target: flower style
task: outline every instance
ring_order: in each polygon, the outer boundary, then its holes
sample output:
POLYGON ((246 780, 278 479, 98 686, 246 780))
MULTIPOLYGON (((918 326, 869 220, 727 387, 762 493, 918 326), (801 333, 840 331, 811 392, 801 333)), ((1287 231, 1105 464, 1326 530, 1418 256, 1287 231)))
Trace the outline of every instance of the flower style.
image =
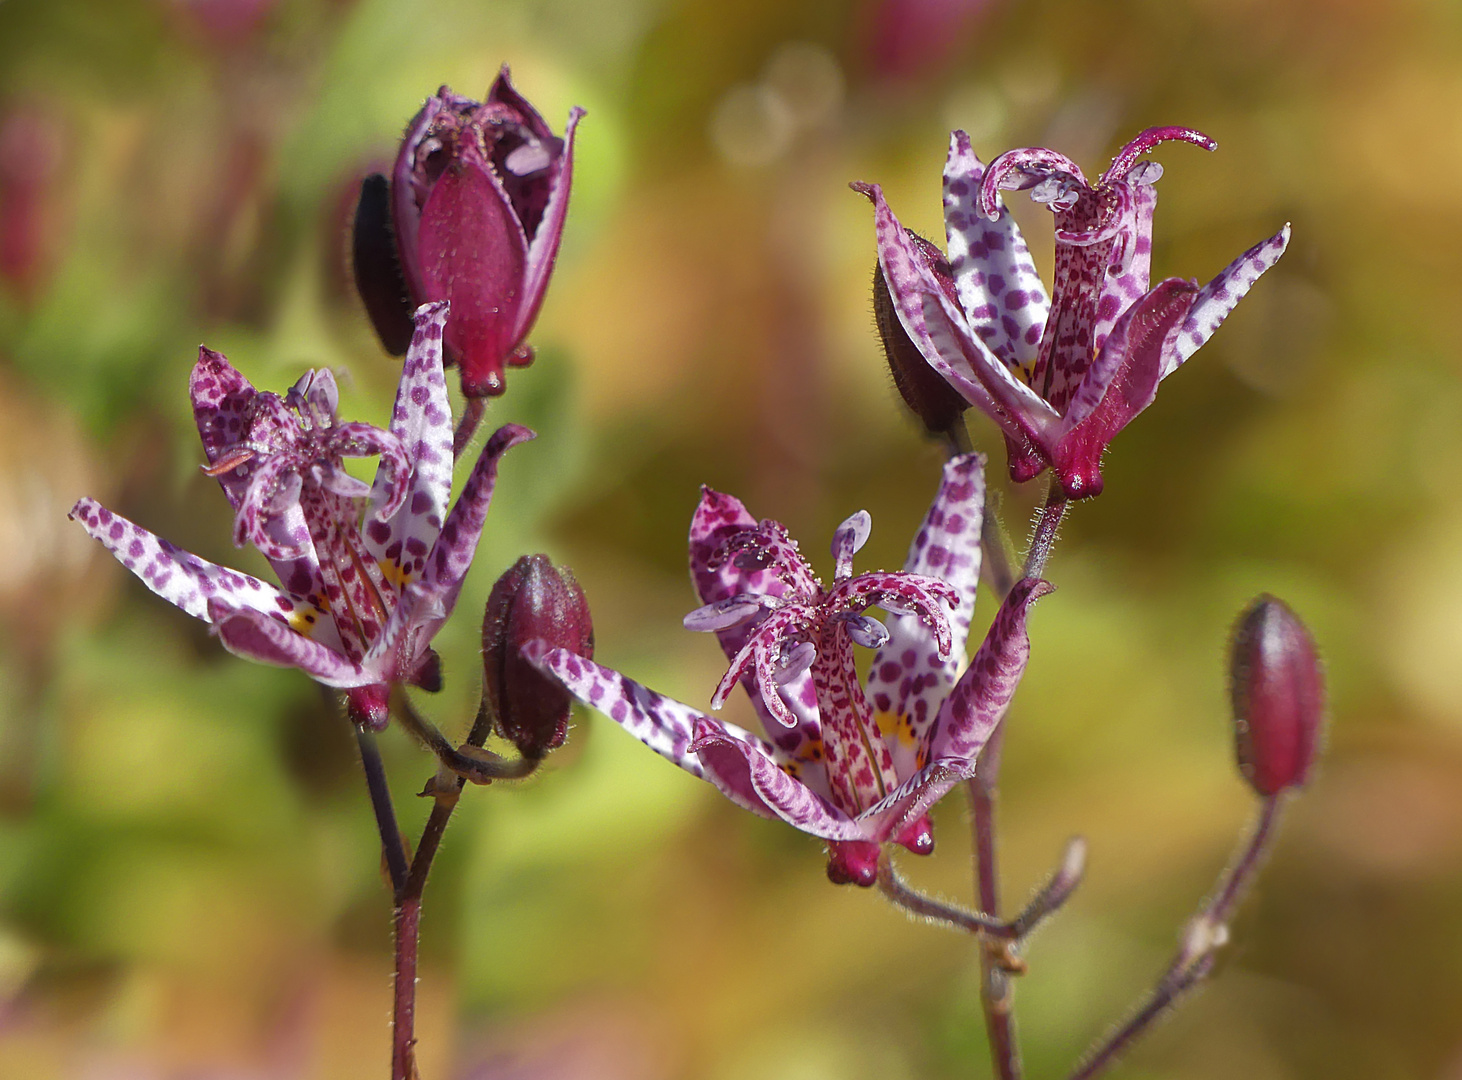
POLYGON ((439 302, 418 309, 389 430, 336 420, 337 390, 329 370, 309 371, 284 397, 257 390, 218 353, 203 348, 189 380, 194 414, 209 464, 203 471, 217 478, 236 513, 234 541, 253 543, 270 562, 284 588, 200 559, 84 497, 69 514, 158 595, 210 624, 228 651, 259 662, 298 668, 326 686, 346 689, 353 720, 373 728, 385 726, 389 684, 406 683, 433 690, 440 686, 439 662, 429 644, 451 612, 475 550, 493 493, 499 459, 507 449, 534 436, 526 427, 506 424, 489 439, 462 493, 448 512, 453 460, 451 416, 440 347, 448 306, 439 302), (374 485, 353 478, 343 469, 343 457, 380 456, 374 485))
POLYGON ((381 339, 392 352, 403 352, 408 333, 404 296, 416 304, 445 299, 453 305, 445 336, 447 362, 460 365, 463 393, 470 397, 495 396, 505 391, 504 367, 529 365, 533 352, 524 342, 542 304, 562 236, 571 185, 574 131, 584 110, 571 109, 563 139, 556 137, 541 116, 511 85, 506 65, 481 103, 441 88, 409 124, 389 181, 378 175, 366 180, 357 213, 354 256, 357 284, 381 339))
POLYGON ((1008 151, 984 168, 963 131, 953 132, 943 186, 948 252, 947 270, 937 248, 902 228, 877 185, 853 184, 874 203, 879 263, 903 329, 926 360, 970 402, 992 417, 1006 436, 1011 474, 1016 481, 1030 480, 1049 466, 1068 498, 1094 496, 1102 490, 1100 458, 1115 435, 1154 400, 1158 385, 1204 343, 1257 279, 1278 260, 1289 240, 1289 226, 1243 253, 1205 286, 1176 277, 1150 284, 1151 234, 1160 166, 1141 157, 1163 141, 1179 140, 1214 149, 1214 141, 1191 128, 1149 128, 1124 147, 1094 186, 1066 157, 1042 147, 1008 151), (1024 189, 1055 214, 1055 279, 1049 300, 1022 237, 998 192, 1024 189))
POLYGON ((863 511, 846 520, 834 536, 835 581, 825 589, 779 523, 755 520, 736 498, 706 489, 690 526, 692 580, 704 605, 685 618, 687 628, 715 632, 731 664, 711 702, 719 708, 737 682, 747 691, 767 738, 713 718, 565 650, 535 649, 534 660, 583 702, 606 714, 655 751, 721 790, 733 802, 764 817, 776 817, 829 842, 829 878, 840 883, 873 884, 882 842, 894 841, 917 853, 931 852, 934 838, 926 810, 960 780, 973 774, 975 758, 1004 714, 1029 657, 1026 611, 1051 586, 1038 579, 1025 579, 1008 597, 972 663, 960 674, 980 570, 979 542, 984 502, 983 459, 971 453, 946 464, 941 487, 912 544, 904 572, 852 573, 853 556, 869 535, 870 517, 863 511), (852 645, 877 649, 866 688, 857 677, 852 645), (875 604, 890 614, 883 623, 863 613, 875 604))

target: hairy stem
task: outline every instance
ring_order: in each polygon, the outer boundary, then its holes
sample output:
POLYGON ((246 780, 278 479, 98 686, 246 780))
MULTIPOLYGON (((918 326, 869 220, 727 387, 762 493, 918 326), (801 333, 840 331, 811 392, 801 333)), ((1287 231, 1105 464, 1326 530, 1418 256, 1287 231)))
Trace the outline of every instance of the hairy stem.
POLYGON ((1090 1050, 1084 1060, 1072 1074, 1070 1080, 1089 1080, 1109 1067, 1162 1016, 1212 971, 1218 949, 1228 942, 1228 920, 1272 844, 1281 808, 1282 796, 1271 796, 1262 801, 1260 816, 1236 860, 1222 874, 1212 897, 1188 924, 1178 950, 1153 989, 1124 1023, 1090 1050))
POLYGON ((393 1004, 393 1023, 392 1080, 417 1080, 414 1027, 421 900, 417 897, 398 898, 394 909, 395 965, 393 1004))

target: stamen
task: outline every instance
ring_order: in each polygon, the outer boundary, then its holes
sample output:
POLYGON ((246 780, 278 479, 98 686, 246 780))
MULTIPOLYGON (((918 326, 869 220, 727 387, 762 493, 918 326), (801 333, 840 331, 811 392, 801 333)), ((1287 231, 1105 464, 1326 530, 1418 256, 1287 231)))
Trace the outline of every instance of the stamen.
POLYGON ((210 465, 200 467, 201 472, 209 477, 216 478, 229 472, 253 459, 256 455, 256 451, 248 447, 242 446, 229 451, 225 455, 210 465))

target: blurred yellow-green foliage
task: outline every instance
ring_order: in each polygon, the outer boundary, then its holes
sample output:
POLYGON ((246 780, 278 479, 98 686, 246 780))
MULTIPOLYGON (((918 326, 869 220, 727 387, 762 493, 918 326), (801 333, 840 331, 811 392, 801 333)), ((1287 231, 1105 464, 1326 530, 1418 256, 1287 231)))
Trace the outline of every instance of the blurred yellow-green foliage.
MULTIPOLYGON (((949 128, 966 127, 984 158, 1015 145, 1053 145, 1094 169, 1140 127, 1175 122, 1213 134, 1219 152, 1164 146, 1154 270, 1207 279, 1243 248, 1293 221, 1291 250, 1109 455, 1106 494, 1073 512, 1049 574, 1061 588, 1036 611, 1032 668, 1011 714, 1002 816, 1007 897, 1019 900, 1077 831, 1091 839, 1089 881, 1032 947, 1017 998, 1030 1075, 1055 1076, 1148 986, 1254 810, 1231 764, 1221 657, 1230 619, 1259 590, 1281 594, 1309 621, 1327 658, 1334 711, 1326 762, 1288 824, 1213 984, 1131 1056, 1120 1076, 1253 1079, 1462 1077, 1462 508, 1455 478, 1462 447, 1456 296, 1462 277, 1462 7, 1448 0, 729 0, 4 0, 0 29, 0 516, 0 1077, 353 1077, 386 1074, 390 912, 350 732, 305 677, 232 659, 194 622, 151 595, 64 516, 87 493, 205 557, 259 569, 230 543, 228 507, 198 466, 184 386, 199 341, 220 349, 258 385, 283 389, 308 365, 343 371, 345 414, 383 421, 396 375, 353 298, 342 263, 351 194, 425 96, 442 83, 480 94, 502 62, 556 127, 574 103, 585 106, 571 220, 535 341, 540 355, 488 417, 531 423, 541 438, 511 455, 459 616, 441 640, 449 688, 424 704, 449 731, 463 731, 475 705, 477 616, 493 578, 521 552, 543 549, 575 568, 595 610, 601 660, 703 706, 723 665, 713 642, 685 632, 684 531, 701 482, 734 492, 821 552, 837 521, 866 506, 876 525, 860 566, 895 566, 935 484, 940 456, 900 413, 871 328, 872 215, 846 181, 879 180, 910 227, 939 233, 939 177, 949 128)), ((743 813, 597 716, 583 715, 546 771, 528 783, 467 792, 426 897, 420 1036, 426 1078, 932 1079, 987 1075, 972 943, 908 920, 872 893, 827 884, 817 841, 743 813)), ((940 850, 905 869, 923 887, 969 899, 968 841, 958 792, 937 809, 940 850)), ((410 834, 419 830, 426 755, 392 732, 386 758, 410 834)), ((1050 218, 1011 198, 1045 267, 1050 218)), ((1037 492, 1016 490, 1002 508, 1018 539, 1037 492)), ((1003 461, 987 424, 975 416, 976 442, 1003 461)))

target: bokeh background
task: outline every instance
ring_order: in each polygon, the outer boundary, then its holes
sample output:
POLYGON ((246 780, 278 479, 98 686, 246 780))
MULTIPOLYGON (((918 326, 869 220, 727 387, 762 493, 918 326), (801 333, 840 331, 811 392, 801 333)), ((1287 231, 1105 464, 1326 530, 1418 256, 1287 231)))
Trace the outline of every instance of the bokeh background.
MULTIPOLYGON (((0 1077, 333 1078, 386 1075, 390 920, 375 836, 347 726, 305 677, 232 659, 64 519, 86 493, 208 558, 259 570, 254 555, 232 550, 226 504, 199 465, 184 386, 199 341, 223 350, 259 386, 284 389, 309 365, 342 372, 345 414, 384 422, 397 369, 375 343, 343 269, 354 188, 437 84, 481 94, 502 62, 556 127, 574 103, 587 107, 562 258, 534 339, 541 353, 488 416, 532 423, 540 440, 511 454, 459 615, 441 641, 449 687, 423 706, 460 733, 475 708, 477 616, 493 578, 521 552, 543 550, 576 569, 595 611, 600 658, 685 701, 704 705, 723 665, 713 641, 685 632, 684 530, 702 482, 736 493, 818 552, 846 514, 867 507, 876 526, 859 566, 896 565, 935 485, 940 457, 899 409, 871 326, 871 211, 845 182, 879 180, 910 227, 939 234, 939 176, 950 127, 965 127, 985 160, 1012 145, 1053 145, 1095 171, 1140 127, 1177 122, 1206 130, 1221 148, 1163 147, 1154 270, 1207 279, 1243 248, 1293 221, 1291 250, 1109 455, 1106 495, 1072 513, 1033 624, 1035 656, 1010 718, 1002 819, 1007 897, 1021 899, 1078 831, 1092 844, 1088 883, 1031 948, 1017 1006, 1031 1076, 1056 1076, 1148 987, 1255 810, 1232 765, 1222 658, 1231 619, 1260 590, 1281 594, 1310 622, 1328 661, 1333 710, 1327 757, 1242 914, 1218 977, 1118 1070, 1128 1078, 1462 1078, 1462 401, 1456 297, 1462 269, 1462 8, 1448 0, 1031 0, 439 0, 4 0, 0 24, 0 1077)), ((564 750, 532 782, 468 791, 427 894, 420 1030, 426 1080, 950 1078, 988 1075, 971 942, 908 920, 873 893, 826 883, 818 842, 741 812, 598 717, 581 715, 564 750)), ((938 852, 904 868, 924 888, 970 898, 966 812, 957 792, 937 808, 938 852)), ((411 833, 419 829, 427 756, 392 732, 386 758, 411 833)), ((1019 541, 1039 492, 1011 490, 995 468, 1004 518, 1019 541)), ((1012 196, 1043 268, 1049 268, 1049 217, 1012 196)), ((1003 460, 988 424, 972 417, 976 442, 1003 460)))

